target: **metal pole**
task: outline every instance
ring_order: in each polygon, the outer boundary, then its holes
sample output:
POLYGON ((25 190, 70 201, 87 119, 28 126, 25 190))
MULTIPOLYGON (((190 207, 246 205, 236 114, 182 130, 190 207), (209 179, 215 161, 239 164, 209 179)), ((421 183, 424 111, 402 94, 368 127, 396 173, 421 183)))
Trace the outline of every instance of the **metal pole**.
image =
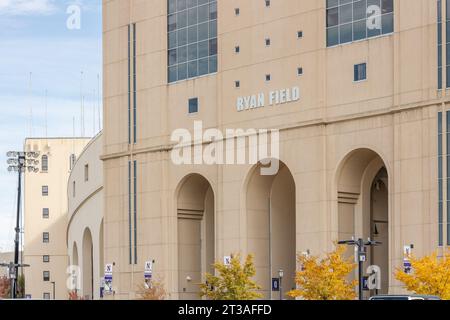
POLYGON ((55 293, 55 284, 57 283, 53 282, 52 281, 53 291, 53 300, 56 300, 55 293))
POLYGON ((363 247, 364 249, 364 244, 362 239, 359 239, 358 242, 358 264, 359 268, 358 273, 359 279, 358 284, 359 282, 359 300, 363 300, 363 266, 362 255, 364 254, 363 247))
POLYGON ((280 284, 279 282, 279 291, 280 289, 279 296, 279 300, 283 300, 283 292, 282 281, 282 277, 280 277, 279 280, 280 284))
POLYGON ((13 287, 11 288, 12 292, 12 297, 14 300, 17 296, 17 278, 18 274, 19 254, 19 248, 20 226, 20 213, 21 191, 21 181, 22 171, 23 165, 21 161, 24 160, 21 156, 19 156, 18 173, 18 187, 17 208, 16 225, 15 232, 16 230, 15 241, 14 262, 15 274, 13 282, 13 287))

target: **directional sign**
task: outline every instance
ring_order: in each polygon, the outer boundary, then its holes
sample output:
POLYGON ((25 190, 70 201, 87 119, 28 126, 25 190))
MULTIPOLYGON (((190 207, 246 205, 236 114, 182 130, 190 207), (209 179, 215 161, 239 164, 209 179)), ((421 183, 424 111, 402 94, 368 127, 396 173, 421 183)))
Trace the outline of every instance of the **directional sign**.
POLYGON ((104 293, 107 294, 111 294, 113 291, 112 287, 113 273, 113 265, 111 264, 107 264, 105 265, 105 269, 104 282, 105 280, 104 287, 104 293))
POLYGON ((272 291, 277 292, 281 291, 280 290, 280 279, 278 278, 273 278, 272 281, 272 291))
POLYGON ((113 271, 113 265, 111 264, 106 264, 105 269, 105 275, 111 275, 112 277, 113 271))

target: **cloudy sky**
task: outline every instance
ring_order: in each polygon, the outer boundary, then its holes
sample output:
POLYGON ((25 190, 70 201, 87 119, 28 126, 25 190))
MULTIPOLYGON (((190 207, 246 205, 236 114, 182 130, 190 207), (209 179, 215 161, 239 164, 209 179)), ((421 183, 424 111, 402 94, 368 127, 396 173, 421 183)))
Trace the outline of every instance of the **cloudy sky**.
POLYGON ((9 150, 21 150, 25 137, 45 137, 45 124, 47 119, 47 136, 72 136, 74 119, 76 135, 80 137, 80 100, 84 96, 85 114, 85 134, 90 137, 98 128, 98 119, 94 119, 94 109, 98 100, 98 77, 101 73, 102 54, 101 41, 101 0, 0 0, 0 191, 0 251, 11 250, 13 246, 17 176, 7 172, 6 157, 5 153, 9 150))

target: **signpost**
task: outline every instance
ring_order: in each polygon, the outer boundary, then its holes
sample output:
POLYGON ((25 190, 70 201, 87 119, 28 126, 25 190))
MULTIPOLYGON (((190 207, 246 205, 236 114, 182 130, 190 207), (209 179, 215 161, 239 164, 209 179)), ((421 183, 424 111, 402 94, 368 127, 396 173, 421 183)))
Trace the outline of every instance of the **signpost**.
POLYGON ((105 294, 112 294, 113 292, 112 286, 113 278, 113 264, 106 264, 105 269, 105 274, 104 278, 105 282, 104 291, 105 294))

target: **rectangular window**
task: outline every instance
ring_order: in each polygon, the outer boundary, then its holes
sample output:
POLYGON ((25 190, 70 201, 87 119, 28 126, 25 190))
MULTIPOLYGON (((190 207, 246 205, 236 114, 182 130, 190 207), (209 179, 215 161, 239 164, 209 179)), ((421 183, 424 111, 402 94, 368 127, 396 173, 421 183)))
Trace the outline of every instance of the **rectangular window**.
POLYGON ((76 181, 73 181, 72 189, 73 193, 72 195, 74 199, 76 196, 76 181))
POLYGON ((442 55, 443 48, 442 43, 442 0, 437 0, 437 34, 438 40, 437 38, 438 46, 437 48, 438 52, 438 58, 437 56, 438 62, 438 89, 442 89, 442 76, 443 78, 442 69, 443 66, 442 55))
POLYGON ((51 298, 50 293, 43 293, 43 299, 46 300, 50 300, 51 298))
POLYGON ((46 197, 47 196, 49 195, 49 187, 47 186, 42 186, 42 196, 46 197))
POLYGON ((327 42, 328 47, 392 33, 394 32, 394 17, 393 0, 326 0, 326 20, 327 42))
POLYGON ((354 80, 355 82, 365 80, 367 79, 366 67, 366 63, 362 63, 354 66, 354 80))
POLYGON ((41 159, 41 171, 44 173, 48 172, 48 157, 47 155, 43 155, 41 159))
POLYGON ((168 15, 167 19, 168 31, 168 82, 171 83, 217 72, 217 0, 192 0, 186 1, 168 0, 168 15))
POLYGON ((43 208, 42 213, 43 220, 44 219, 49 219, 49 208, 43 208))
POLYGON ((445 61, 446 69, 446 87, 449 88, 450 86, 450 28, 450 0, 446 0, 446 13, 445 17, 446 21, 446 63, 445 61))
POLYGON ((84 176, 85 182, 88 182, 89 180, 89 166, 87 163, 84 168, 84 176))
POLYGON ((189 110, 189 114, 198 113, 199 109, 198 102, 198 98, 192 98, 190 99, 189 100, 188 106, 189 110))
POLYGON ((129 234, 129 264, 132 264, 132 164, 130 160, 128 163, 128 214, 129 234))
POLYGON ((446 114, 446 159, 447 169, 446 167, 447 172, 446 177, 447 175, 447 197, 446 195, 447 206, 446 223, 447 245, 450 245, 450 111, 447 111, 446 114))
POLYGON ((443 175, 443 125, 442 112, 439 112, 438 115, 438 242, 439 246, 443 246, 443 182, 444 184, 443 175))
POLYGON ((43 243, 49 243, 49 232, 44 232, 43 235, 43 243))
POLYGON ((128 25, 128 143, 131 144, 131 27, 132 26, 128 25))
POLYGON ((44 255, 43 258, 43 262, 45 263, 49 263, 50 261, 50 256, 48 255, 44 255))
POLYGON ((134 190, 134 263, 136 264, 138 263, 137 250, 137 161, 134 161, 134 174, 133 178, 134 190))
POLYGON ((49 282, 50 280, 50 272, 48 271, 44 271, 43 274, 43 281, 45 282, 49 282))
POLYGON ((69 162, 70 172, 73 169, 76 162, 76 156, 73 154, 71 154, 69 160, 70 164, 69 162))
POLYGON ((134 22, 133 27, 133 141, 135 145, 137 142, 137 77, 136 73, 137 69, 137 59, 136 32, 136 25, 134 22))

